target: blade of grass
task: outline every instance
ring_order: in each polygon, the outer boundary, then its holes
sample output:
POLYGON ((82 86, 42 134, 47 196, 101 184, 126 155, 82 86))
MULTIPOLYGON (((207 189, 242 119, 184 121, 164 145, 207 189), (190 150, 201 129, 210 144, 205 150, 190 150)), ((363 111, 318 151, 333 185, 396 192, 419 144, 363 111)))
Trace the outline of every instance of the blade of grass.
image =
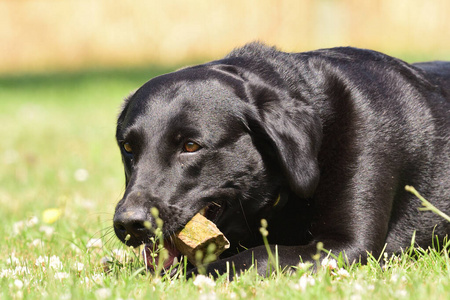
POLYGON ((440 216, 449 222, 450 222, 450 217, 438 209, 433 205, 417 192, 417 191, 414 187, 410 186, 406 185, 408 186, 405 186, 405 190, 415 195, 420 200, 421 200, 423 207, 420 207, 419 210, 424 211, 431 211, 440 216))

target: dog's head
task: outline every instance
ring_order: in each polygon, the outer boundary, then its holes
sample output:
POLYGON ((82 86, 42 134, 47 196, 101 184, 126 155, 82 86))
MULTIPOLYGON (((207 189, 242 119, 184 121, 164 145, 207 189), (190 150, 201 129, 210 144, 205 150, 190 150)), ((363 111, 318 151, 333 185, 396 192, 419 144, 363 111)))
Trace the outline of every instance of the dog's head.
POLYGON ((135 246, 148 242, 152 235, 145 223, 155 225, 154 217, 151 213, 151 208, 156 207, 163 222, 163 234, 166 239, 182 228, 194 215, 202 210, 207 218, 214 222, 231 242, 231 249, 236 249, 239 243, 246 247, 246 240, 257 233, 261 218, 268 218, 274 205, 283 189, 288 189, 300 197, 307 197, 313 192, 318 181, 317 154, 321 137, 320 122, 305 102, 292 99, 286 87, 268 82, 256 73, 247 71, 242 67, 220 61, 205 65, 188 68, 152 79, 127 99, 118 120, 116 138, 122 154, 126 180, 126 191, 116 208, 114 219, 114 228, 117 236, 127 244, 135 246))

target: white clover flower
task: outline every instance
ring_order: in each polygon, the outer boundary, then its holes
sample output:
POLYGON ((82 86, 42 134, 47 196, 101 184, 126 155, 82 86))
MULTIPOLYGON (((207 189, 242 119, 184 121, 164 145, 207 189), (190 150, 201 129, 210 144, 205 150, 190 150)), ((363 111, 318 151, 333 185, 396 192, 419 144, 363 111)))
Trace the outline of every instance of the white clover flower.
POLYGON ((97 290, 96 289, 95 294, 96 296, 101 299, 107 299, 111 297, 112 295, 112 291, 110 289, 106 288, 101 288, 97 290))
POLYGON ((102 248, 103 245, 101 239, 97 238, 92 238, 94 239, 91 239, 87 242, 86 247, 89 248, 102 248))
POLYGON ((28 227, 32 227, 38 224, 39 223, 39 219, 35 216, 32 216, 32 217, 24 221, 23 220, 21 221, 16 222, 13 224, 13 228, 12 230, 14 235, 18 235, 21 232, 26 228, 28 227))
POLYGON ((13 224, 13 228, 12 230, 14 235, 16 235, 20 234, 20 233, 25 227, 25 222, 23 221, 18 221, 13 224))
POLYGON ((25 266, 17 266, 13 271, 13 273, 12 271, 13 276, 20 275, 30 274, 30 273, 29 269, 25 266))
POLYGON ((206 276, 202 275, 197 275, 194 281, 193 282, 194 285, 200 288, 211 287, 215 287, 216 283, 210 278, 206 276))
POLYGON ((51 237, 53 234, 55 230, 54 227, 46 225, 41 225, 43 226, 40 226, 39 230, 40 232, 44 232, 47 237, 51 237))
POLYGON ((104 275, 103 273, 97 274, 99 273, 96 273, 92 275, 92 281, 97 284, 102 284, 104 279, 104 275))
POLYGON ((18 289, 22 289, 24 284, 21 280, 17 279, 14 281, 14 284, 18 289))
POLYGON ((30 244, 29 242, 29 246, 39 247, 43 247, 44 246, 44 242, 40 239, 34 239, 30 244))
POLYGON ((9 258, 8 257, 6 261, 8 265, 12 265, 12 264, 16 265, 20 264, 20 260, 16 257, 15 258, 15 253, 13 252, 9 258))
POLYGON ((312 263, 307 262, 305 263, 299 263, 298 265, 298 269, 301 270, 305 270, 305 271, 309 269, 312 265, 312 263))
POLYGON ((46 256, 42 257, 44 256, 40 256, 36 259, 35 264, 37 266, 44 266, 47 261, 48 261, 48 257, 46 256))
POLYGON ((84 285, 90 286, 91 282, 91 280, 87 277, 83 277, 85 278, 81 278, 80 281, 81 284, 86 284, 84 285))
POLYGON ((300 278, 298 282, 292 285, 293 288, 297 290, 304 291, 308 286, 312 286, 315 285, 315 280, 311 275, 307 274, 303 274, 300 278))
POLYGON ((73 299, 72 294, 68 293, 64 294, 59 296, 59 300, 69 300, 73 299))
POLYGON ((199 300, 213 300, 217 299, 217 296, 215 292, 214 291, 210 291, 210 292, 204 294, 200 294, 199 300))
POLYGON ((361 292, 364 291, 363 285, 362 287, 359 283, 355 282, 353 285, 353 290, 357 292, 361 292))
POLYGON ((337 261, 335 259, 331 259, 327 257, 323 259, 321 263, 322 267, 323 267, 329 270, 333 270, 337 268, 337 261))
POLYGON ((83 271, 85 266, 84 265, 83 263, 76 262, 75 265, 76 270, 79 272, 83 271))
POLYGON ((54 274, 54 278, 57 279, 61 280, 66 279, 70 277, 70 274, 65 272, 57 272, 54 274))
POLYGON ((81 168, 79 169, 78 169, 74 172, 74 176, 75 180, 79 182, 83 182, 87 180, 89 176, 89 172, 85 169, 81 168))
POLYGON ((342 268, 339 269, 334 273, 333 274, 339 277, 337 278, 339 279, 346 278, 350 276, 350 275, 347 270, 346 270, 342 268))
POLYGON ((398 280, 398 276, 399 278, 398 274, 393 274, 390 280, 391 282, 396 283, 398 280))
POLYGON ((12 270, 10 269, 2 269, 0 273, 0 278, 8 278, 12 276, 12 270))
POLYGON ((113 249, 112 252, 113 253, 115 258, 120 262, 125 262, 128 256, 127 254, 128 252, 124 249, 113 249))
POLYGON ((60 258, 54 255, 51 257, 50 258, 49 263, 49 267, 55 270, 62 270, 63 266, 61 260, 60 262, 60 258))
POLYGON ((26 226, 28 227, 32 227, 38 224, 39 222, 39 220, 37 216, 33 216, 26 221, 26 226))

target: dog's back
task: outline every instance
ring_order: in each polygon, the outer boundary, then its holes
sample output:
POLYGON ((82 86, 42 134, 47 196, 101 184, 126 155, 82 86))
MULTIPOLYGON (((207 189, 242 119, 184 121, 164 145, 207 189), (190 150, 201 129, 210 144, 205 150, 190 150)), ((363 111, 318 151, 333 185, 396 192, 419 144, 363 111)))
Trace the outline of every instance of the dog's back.
POLYGON ((412 65, 425 71, 430 79, 437 82, 445 92, 447 96, 447 101, 450 102, 450 62, 444 61, 435 61, 431 62, 416 63, 412 65))

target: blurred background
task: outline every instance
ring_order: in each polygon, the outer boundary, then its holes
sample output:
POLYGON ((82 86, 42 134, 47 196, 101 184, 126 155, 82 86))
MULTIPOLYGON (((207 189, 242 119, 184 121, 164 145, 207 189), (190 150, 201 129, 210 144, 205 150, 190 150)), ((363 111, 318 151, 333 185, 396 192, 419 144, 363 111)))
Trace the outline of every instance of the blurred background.
POLYGON ((88 1, 70 0, 0 0, 0 73, 15 73, 69 70, 98 67, 124 67, 163 64, 178 65, 188 62, 196 62, 219 58, 234 48, 250 41, 259 40, 287 51, 303 51, 326 47, 341 46, 353 46, 377 50, 409 61, 431 59, 450 59, 450 1, 446 0, 227 0, 123 0, 119 1, 103 0, 88 1))

